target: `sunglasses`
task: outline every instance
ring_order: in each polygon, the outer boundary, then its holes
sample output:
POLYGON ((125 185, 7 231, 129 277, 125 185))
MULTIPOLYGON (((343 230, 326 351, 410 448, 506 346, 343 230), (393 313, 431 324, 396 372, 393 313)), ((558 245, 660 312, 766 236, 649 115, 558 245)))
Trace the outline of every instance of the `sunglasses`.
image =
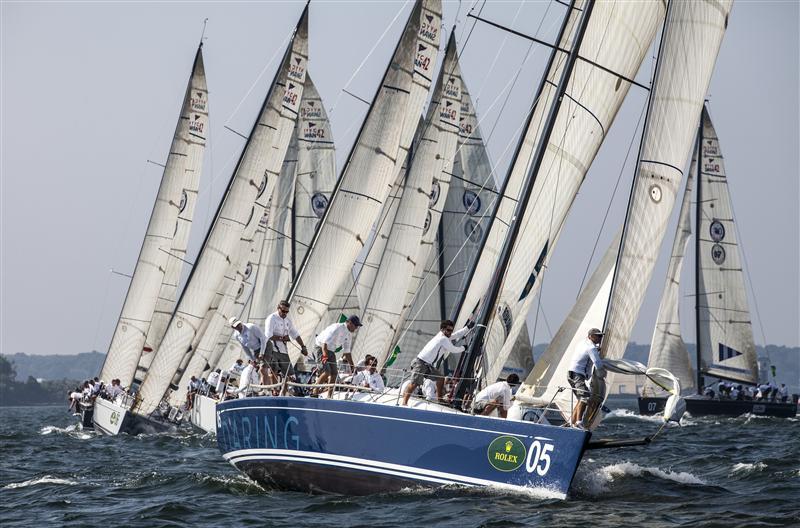
POLYGON ((288 314, 290 310, 286 309, 279 308, 278 311, 279 313, 284 314, 288 314))

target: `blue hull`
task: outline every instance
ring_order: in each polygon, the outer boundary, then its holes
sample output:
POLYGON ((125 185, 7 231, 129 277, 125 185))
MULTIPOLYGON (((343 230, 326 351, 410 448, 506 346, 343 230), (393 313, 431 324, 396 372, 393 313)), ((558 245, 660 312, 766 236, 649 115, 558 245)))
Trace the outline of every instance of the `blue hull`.
POLYGON ((299 491, 350 494, 367 494, 392 491, 410 487, 451 485, 512 487, 518 489, 538 489, 551 496, 565 497, 591 434, 580 430, 521 422, 363 402, 289 397, 257 397, 224 402, 217 405, 217 444, 224 457, 238 469, 266 487, 299 491))

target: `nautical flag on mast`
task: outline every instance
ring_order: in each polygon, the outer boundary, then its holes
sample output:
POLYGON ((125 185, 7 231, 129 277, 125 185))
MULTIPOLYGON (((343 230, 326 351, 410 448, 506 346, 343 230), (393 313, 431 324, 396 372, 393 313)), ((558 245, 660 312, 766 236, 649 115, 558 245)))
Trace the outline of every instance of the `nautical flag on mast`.
POLYGON ((718 346, 719 360, 720 362, 726 360, 742 355, 742 353, 726 345, 719 343, 718 346))

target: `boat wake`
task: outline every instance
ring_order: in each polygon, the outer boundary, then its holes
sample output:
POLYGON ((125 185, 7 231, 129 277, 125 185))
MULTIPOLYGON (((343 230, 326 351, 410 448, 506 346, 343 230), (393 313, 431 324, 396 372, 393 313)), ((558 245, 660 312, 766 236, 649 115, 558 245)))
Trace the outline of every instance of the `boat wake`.
POLYGON ((451 496, 456 497, 472 496, 479 497, 507 497, 511 495, 540 500, 564 500, 566 495, 557 491, 541 487, 535 488, 531 487, 522 489, 515 487, 497 484, 475 487, 452 484, 435 488, 425 487, 412 487, 404 488, 392 495, 399 494, 409 496, 426 496, 447 497, 451 496))
MULTIPOLYGON (((663 417, 660 415, 642 415, 634 412, 628 409, 616 409, 605 415, 604 420, 614 419, 627 420, 635 420, 639 421, 659 424, 659 425, 663 423, 663 417)), ((687 415, 681 418, 679 425, 674 422, 668 422, 667 426, 670 427, 678 425, 683 426, 693 426, 698 424, 687 415)))
POLYGON ((688 472, 675 472, 654 467, 644 466, 630 462, 624 462, 600 467, 576 479, 577 489, 592 496, 609 492, 610 485, 632 479, 644 478, 649 479, 653 477, 683 485, 707 485, 706 481, 688 472))
POLYGON ((44 484, 59 485, 78 485, 79 483, 71 480, 54 477, 46 474, 45 476, 16 483, 12 483, 5 486, 1 489, 15 489, 44 484))
POLYGON ((82 440, 91 439, 94 435, 94 433, 80 429, 77 425, 73 424, 63 428, 55 426, 45 426, 40 429, 40 435, 47 435, 55 433, 58 434, 64 434, 82 440))

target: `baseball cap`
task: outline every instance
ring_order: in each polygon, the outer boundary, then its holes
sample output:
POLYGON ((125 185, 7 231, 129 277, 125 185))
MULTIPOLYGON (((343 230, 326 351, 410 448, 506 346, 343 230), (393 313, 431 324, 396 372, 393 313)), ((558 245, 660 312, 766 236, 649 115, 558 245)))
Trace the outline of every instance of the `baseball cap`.
POLYGON ((603 336, 605 333, 600 330, 601 329, 595 328, 591 328, 588 333, 588 335, 592 336, 593 335, 603 336))
POLYGON ((228 321, 229 325, 234 328, 240 324, 241 324, 241 321, 235 317, 231 317, 228 321))
POLYGON ((357 327, 359 327, 363 326, 360 320, 360 319, 357 315, 353 315, 348 318, 348 321, 357 327))

